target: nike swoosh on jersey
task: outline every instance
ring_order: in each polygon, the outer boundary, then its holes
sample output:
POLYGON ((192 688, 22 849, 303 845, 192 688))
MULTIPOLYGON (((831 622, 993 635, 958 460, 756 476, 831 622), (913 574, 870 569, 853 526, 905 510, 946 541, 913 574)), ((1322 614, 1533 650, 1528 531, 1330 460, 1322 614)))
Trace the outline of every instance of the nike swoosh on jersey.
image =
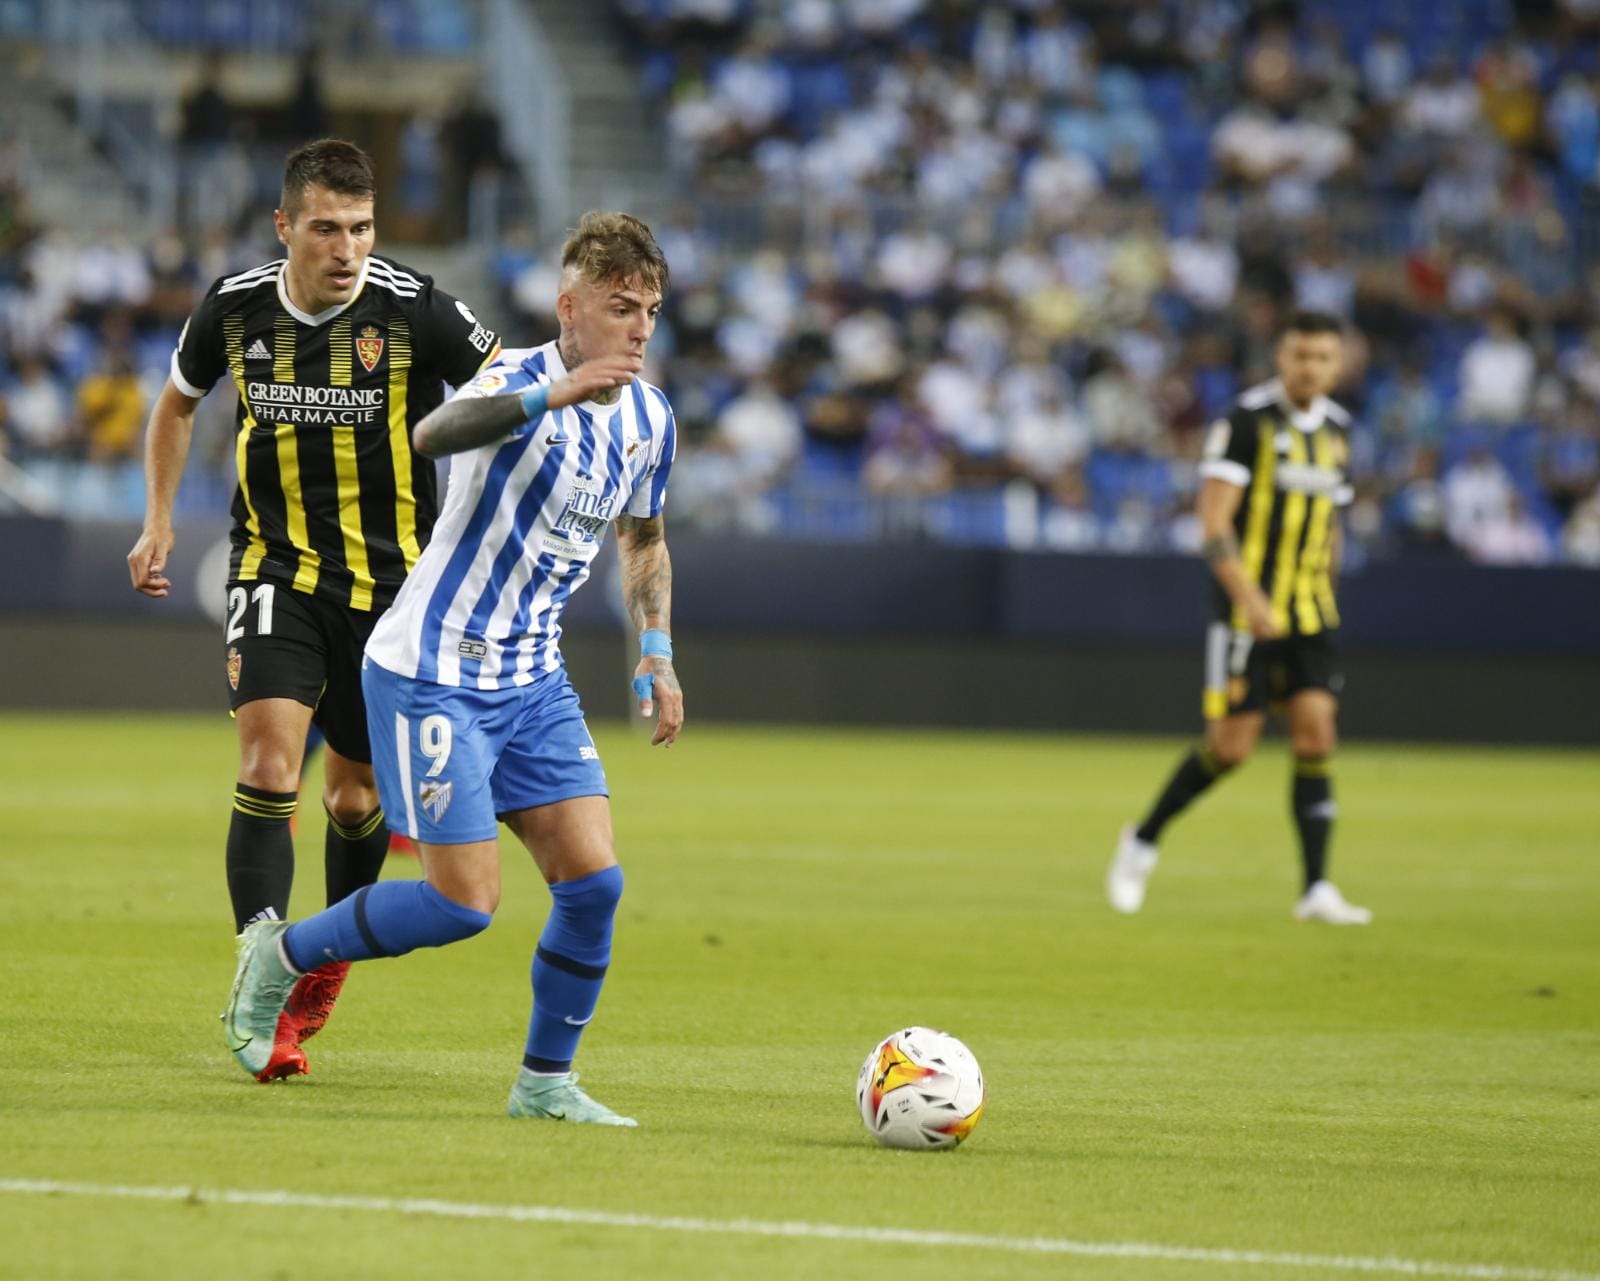
POLYGON ((571 443, 572 437, 559 433, 552 433, 545 442, 549 445, 553 445, 571 443))

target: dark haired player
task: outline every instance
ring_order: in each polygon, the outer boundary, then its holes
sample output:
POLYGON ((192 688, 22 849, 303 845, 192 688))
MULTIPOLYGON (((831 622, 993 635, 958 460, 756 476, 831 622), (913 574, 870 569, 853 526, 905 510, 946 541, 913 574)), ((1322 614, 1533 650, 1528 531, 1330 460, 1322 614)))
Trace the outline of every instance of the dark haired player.
MULTIPOLYGON (((375 178, 370 158, 352 143, 324 138, 289 154, 275 227, 286 257, 216 281, 187 322, 148 427, 146 450, 147 511, 142 534, 127 559, 134 588, 153 597, 167 596, 173 505, 187 456, 197 404, 220 377, 230 375, 240 395, 235 448, 237 471, 225 620, 225 670, 242 753, 225 858, 236 929, 287 915, 294 859, 291 831, 308 728, 314 720, 326 738, 326 892, 332 904, 377 880, 389 841, 376 789, 360 677, 362 646, 429 540, 437 508, 433 464, 413 450, 410 431, 444 397, 444 384, 463 385, 498 354, 497 337, 427 277, 373 254, 375 178)), ((303 976, 287 1006, 263 1082, 308 1070, 300 1042, 322 1028, 349 967, 328 964, 303 976)))
POLYGON ((1328 398, 1342 370, 1342 324, 1329 314, 1301 311, 1290 318, 1275 349, 1278 378, 1244 393, 1227 419, 1215 423, 1205 445, 1198 510, 1204 536, 1203 552, 1214 576, 1212 621, 1207 631, 1204 702, 1206 741, 1187 754, 1142 822, 1125 828, 1107 875, 1107 895, 1115 910, 1133 914, 1142 906, 1147 880, 1157 862, 1157 844, 1166 825, 1217 780, 1246 760, 1259 739, 1269 706, 1284 710, 1295 764, 1290 800, 1304 868, 1304 892, 1292 911, 1295 919, 1345 925, 1367 924, 1371 911, 1348 903, 1325 874, 1334 813, 1330 762, 1336 739, 1337 695, 1343 683, 1335 637, 1339 619, 1334 593, 1340 534, 1336 508, 1349 502, 1347 412, 1328 398))

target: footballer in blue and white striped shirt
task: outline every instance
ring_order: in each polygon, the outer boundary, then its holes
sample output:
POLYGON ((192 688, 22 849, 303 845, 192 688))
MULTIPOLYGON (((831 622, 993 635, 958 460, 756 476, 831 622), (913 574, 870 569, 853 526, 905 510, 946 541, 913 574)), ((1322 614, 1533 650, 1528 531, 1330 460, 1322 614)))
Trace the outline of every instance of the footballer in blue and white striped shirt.
POLYGON ((224 1025, 231 1052, 252 1073, 271 1051, 279 1010, 300 973, 331 960, 357 961, 455 942, 484 930, 500 898, 497 820, 503 820, 529 849, 552 891, 553 907, 532 961, 534 1000, 525 1055, 507 1107, 511 1115, 632 1126, 578 1088, 571 1066, 581 1034, 593 1016, 609 959, 622 875, 614 855, 606 777, 559 653, 560 614, 584 580, 609 527, 616 525, 625 602, 642 635, 634 685, 642 715, 657 717, 653 743, 671 746, 683 723, 683 698, 670 659, 671 566, 663 531, 663 508, 675 447, 675 422, 665 395, 638 377, 668 281, 667 263, 646 225, 624 213, 586 213, 563 247, 558 339, 539 348, 510 350, 416 426, 413 443, 427 456, 458 455, 434 537, 368 642, 362 677, 379 792, 390 823, 419 843, 425 880, 381 882, 302 922, 261 922, 246 931, 224 1025))

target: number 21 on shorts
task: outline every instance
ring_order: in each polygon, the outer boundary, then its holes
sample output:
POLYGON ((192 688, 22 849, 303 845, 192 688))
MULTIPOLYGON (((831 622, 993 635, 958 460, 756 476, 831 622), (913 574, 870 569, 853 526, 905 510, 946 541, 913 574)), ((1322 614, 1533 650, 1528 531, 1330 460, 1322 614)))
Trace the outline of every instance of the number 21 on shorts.
POLYGON ((230 588, 228 594, 225 642, 230 644, 246 634, 247 629, 243 620, 248 604, 253 601, 256 606, 254 635, 271 635, 273 621, 274 585, 270 583, 260 583, 251 591, 241 584, 230 588))

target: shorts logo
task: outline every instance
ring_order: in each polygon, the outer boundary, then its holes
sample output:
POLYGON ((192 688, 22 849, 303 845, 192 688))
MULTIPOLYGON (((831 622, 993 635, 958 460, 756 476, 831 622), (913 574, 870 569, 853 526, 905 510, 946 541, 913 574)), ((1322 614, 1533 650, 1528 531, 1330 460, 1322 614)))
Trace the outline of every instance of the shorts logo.
POLYGON ((452 800, 453 786, 452 782, 435 780, 424 780, 419 787, 419 798, 423 808, 435 824, 441 821, 452 800))
POLYGON ((597 749, 591 746, 580 746, 579 751, 580 759, 586 761, 599 761, 599 754, 597 749))
POLYGON ((235 647, 229 647, 227 654, 226 670, 230 686, 234 691, 238 690, 243 657, 235 647))
POLYGON ((1249 688, 1247 678, 1240 676, 1236 676, 1229 679, 1228 692, 1228 700, 1231 705, 1237 705, 1243 702, 1247 697, 1249 688))
POLYGON ((356 353, 367 372, 372 372, 380 360, 384 344, 384 340, 378 328, 372 325, 367 325, 361 330, 354 342, 356 353))

